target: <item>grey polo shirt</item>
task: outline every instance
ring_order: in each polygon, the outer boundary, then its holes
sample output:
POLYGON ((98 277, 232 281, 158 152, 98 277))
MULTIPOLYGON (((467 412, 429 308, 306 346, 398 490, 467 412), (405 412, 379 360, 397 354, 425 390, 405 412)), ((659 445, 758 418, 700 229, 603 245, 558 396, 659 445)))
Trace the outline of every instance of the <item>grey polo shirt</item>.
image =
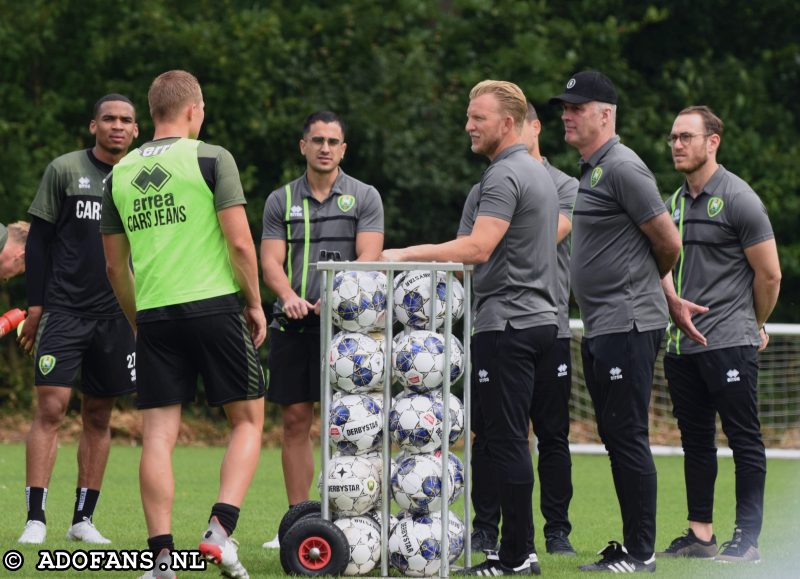
POLYGON ((8 235, 8 234, 6 226, 1 223, 0 224, 0 252, 2 252, 4 248, 7 241, 8 235))
POLYGON ((558 215, 558 198, 554 184, 544 166, 529 155, 525 146, 520 144, 509 147, 496 156, 484 173, 481 182, 472 189, 465 205, 458 235, 469 235, 478 216, 490 216, 509 222, 509 227, 487 262, 476 266, 473 284, 476 311, 474 326, 476 332, 503 331, 507 322, 517 329, 557 324, 557 273, 556 238, 558 215))
MULTIPOLYGON (((356 235, 361 232, 384 232, 383 206, 379 193, 375 188, 347 175, 339 167, 339 174, 328 197, 321 203, 314 198, 307 180, 306 174, 274 191, 268 197, 264 209, 262 239, 274 239, 287 241, 287 254, 285 268, 293 290, 300 296, 313 303, 320 297, 320 276, 313 264, 319 260, 320 250, 339 251, 342 260, 354 261, 357 257, 355 243, 356 235)), ((275 305, 275 313, 281 313, 283 305, 279 300, 275 305)))
POLYGON ((573 293, 580 308, 586 337, 627 332, 635 327, 640 331, 667 328, 668 312, 655 259, 651 253, 649 240, 639 226, 666 211, 653 175, 640 158, 630 149, 619 142, 619 136, 614 136, 587 160, 581 160, 581 176, 579 190, 573 213, 572 252, 570 268, 573 293))
POLYGON ((755 314, 752 289, 754 273, 747 260, 744 249, 775 237, 765 207, 756 193, 739 177, 720 166, 696 198, 691 197, 686 183, 665 202, 681 235, 683 250, 681 257, 673 272, 673 278, 676 290, 680 296, 692 302, 709 308, 708 313, 695 315, 691 320, 708 341, 708 346, 704 347, 690 340, 673 324, 669 325, 667 351, 673 354, 690 354, 728 347, 761 345, 755 314))

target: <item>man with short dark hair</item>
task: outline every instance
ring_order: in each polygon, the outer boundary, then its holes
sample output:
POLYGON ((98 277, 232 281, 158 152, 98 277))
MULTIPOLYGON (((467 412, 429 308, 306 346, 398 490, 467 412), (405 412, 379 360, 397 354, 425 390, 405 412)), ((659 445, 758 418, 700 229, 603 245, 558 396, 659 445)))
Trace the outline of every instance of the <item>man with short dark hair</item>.
POLYGON ((64 419, 76 380, 80 373, 82 431, 78 447, 78 482, 72 523, 66 539, 97 543, 110 543, 94 526, 92 518, 99 496, 110 447, 110 416, 116 397, 135 390, 134 338, 106 277, 99 228, 103 180, 125 154, 138 132, 133 104, 125 95, 108 94, 97 101, 89 128, 96 141, 94 147, 62 155, 48 165, 29 211, 32 221, 26 244, 25 256, 28 303, 28 315, 17 342, 23 350, 34 355, 37 405, 26 443, 26 481, 27 523, 19 543, 42 544, 46 536, 45 504, 57 450, 58 431, 64 419))
POLYGON ((489 463, 496 474, 501 507, 502 529, 499 552, 490 554, 485 561, 466 570, 466 574, 481 576, 540 574, 534 543, 532 514, 533 470, 528 442, 529 418, 535 379, 541 359, 552 346, 557 336, 557 252, 558 196, 553 181, 544 166, 532 158, 520 138, 526 114, 526 98, 518 86, 508 81, 484 80, 471 89, 465 129, 471 137, 471 150, 492 160, 481 180, 477 194, 463 214, 457 239, 440 244, 385 250, 381 258, 387 261, 449 261, 476 265, 473 287, 476 306, 472 347, 473 404, 478 413, 472 425, 477 440, 483 440, 489 463))
MULTIPOLYGON (((314 471, 310 434, 314 404, 320 397, 320 320, 319 315, 320 275, 313 266, 322 251, 338 253, 342 260, 376 261, 383 246, 383 208, 380 196, 376 189, 344 173, 340 166, 346 150, 344 122, 334 112, 322 111, 309 115, 304 122, 299 148, 306 161, 306 171, 302 176, 272 192, 268 197, 264 208, 261 259, 264 282, 277 295, 271 327, 269 361, 270 377, 267 399, 281 406, 283 426, 282 463, 287 496, 290 507, 308 499, 314 471)), ((277 537, 263 544, 264 548, 279 548, 277 537)))
POLYGON ((686 176, 684 184, 667 201, 667 207, 681 234, 685 248, 672 274, 662 280, 671 316, 664 367, 683 445, 689 528, 684 535, 675 539, 660 556, 710 558, 726 562, 759 562, 758 540, 762 525, 766 469, 766 456, 760 430, 757 400, 758 351, 766 349, 769 339, 764 326, 776 303, 780 287, 781 271, 773 231, 764 205, 749 185, 716 162, 723 131, 723 123, 706 105, 684 108, 674 120, 669 139, 675 168, 686 176), (715 434, 717 413, 733 453, 736 484, 736 518, 733 536, 718 553, 712 523, 717 465, 715 434))
POLYGON ((149 549, 157 556, 156 565, 144 578, 170 579, 176 575, 169 567, 169 557, 175 546, 171 531, 174 484, 172 454, 179 434, 182 404, 194 401, 200 375, 209 406, 222 406, 231 427, 229 443, 221 463, 219 491, 198 549, 203 556, 219 567, 226 578, 245 579, 250 575, 238 559, 238 543, 230 538, 237 525, 242 504, 259 462, 264 415, 264 381, 256 350, 266 336, 266 323, 259 292, 256 253, 244 207, 246 203, 235 161, 226 149, 197 140, 205 116, 203 95, 197 79, 187 71, 175 70, 160 74, 149 87, 148 100, 155 128, 154 138, 123 158, 109 177, 103 201, 102 233, 109 279, 132 328, 137 331, 138 381, 138 404, 143 416, 143 441, 139 474, 143 509, 147 525, 149 549), (240 290, 245 300, 243 309, 237 297, 240 290))
POLYGON ((649 444, 648 412, 654 367, 667 322, 667 306, 659 280, 672 269, 680 251, 680 237, 664 207, 654 176, 634 151, 621 144, 615 130, 617 94, 612 82, 600 72, 586 71, 572 75, 563 93, 551 99, 549 103, 562 105, 566 142, 581 152, 581 182, 573 214, 572 251, 570 267, 572 287, 583 318, 582 360, 586 383, 594 406, 599 434, 609 454, 616 493, 622 514, 624 545, 612 540, 599 561, 579 567, 583 571, 618 572, 655 571, 656 470, 649 444))
POLYGON ((28 222, 19 221, 9 225, 8 228, 0 222, 0 282, 6 282, 12 278, 25 272, 25 246, 30 226, 28 222))

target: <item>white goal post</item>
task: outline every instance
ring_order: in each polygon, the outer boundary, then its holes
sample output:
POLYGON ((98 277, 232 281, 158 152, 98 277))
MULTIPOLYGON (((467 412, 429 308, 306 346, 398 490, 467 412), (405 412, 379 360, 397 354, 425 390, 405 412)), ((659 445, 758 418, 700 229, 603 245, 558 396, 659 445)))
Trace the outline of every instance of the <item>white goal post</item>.
MULTIPOLYGON (((800 458, 800 324, 773 323, 765 325, 770 338, 768 348, 759 355, 759 385, 758 390, 759 412, 764 440, 769 458, 800 458)), ((571 426, 570 438, 572 451, 580 453, 605 453, 597 433, 592 403, 584 381, 580 350, 580 343, 583 327, 581 320, 571 319, 572 340, 571 349, 573 368, 570 408, 571 426)), ((656 363, 650 409, 650 442, 655 454, 681 454, 680 436, 673 413, 663 369, 663 347, 656 363)), ((720 456, 730 455, 726 440, 718 423, 718 446, 720 456)))

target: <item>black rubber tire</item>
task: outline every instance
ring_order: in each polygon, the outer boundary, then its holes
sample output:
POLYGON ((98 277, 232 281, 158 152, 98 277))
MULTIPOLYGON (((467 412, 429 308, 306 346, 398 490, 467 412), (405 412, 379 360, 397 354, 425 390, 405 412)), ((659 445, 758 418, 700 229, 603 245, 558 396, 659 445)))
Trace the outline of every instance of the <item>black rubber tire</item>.
POLYGON ((285 535, 280 547, 280 560, 285 573, 292 575, 315 576, 329 575, 336 576, 342 575, 347 567, 350 557, 349 543, 343 531, 333 523, 321 518, 308 518, 296 522, 285 535), (321 552, 321 559, 314 560, 308 557, 309 547, 318 547, 321 552))
POLYGON ((279 542, 282 544, 285 536, 288 531, 299 519, 304 517, 309 514, 315 513, 319 517, 321 513, 321 505, 320 501, 310 500, 296 504, 286 512, 281 521, 279 526, 278 533, 279 542))

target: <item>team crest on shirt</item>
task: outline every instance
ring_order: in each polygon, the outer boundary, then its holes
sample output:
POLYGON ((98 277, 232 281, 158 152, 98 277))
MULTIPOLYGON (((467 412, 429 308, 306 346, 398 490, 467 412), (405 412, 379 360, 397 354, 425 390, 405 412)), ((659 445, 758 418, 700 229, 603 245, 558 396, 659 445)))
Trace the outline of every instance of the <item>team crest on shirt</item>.
POLYGON ((598 184, 602 177, 603 173, 602 168, 598 166, 592 171, 590 181, 591 186, 594 187, 598 184))
POLYGON ((56 358, 51 355, 44 355, 39 358, 39 364, 38 362, 39 369, 42 375, 46 375, 50 373, 55 367, 56 363, 56 358))
POLYGON ((712 218, 718 215, 722 210, 724 206, 723 200, 719 197, 713 196, 708 202, 707 209, 708 217, 712 218))
POLYGON ((340 210, 345 213, 352 209, 355 205, 355 197, 351 195, 340 195, 337 200, 337 204, 340 210))

